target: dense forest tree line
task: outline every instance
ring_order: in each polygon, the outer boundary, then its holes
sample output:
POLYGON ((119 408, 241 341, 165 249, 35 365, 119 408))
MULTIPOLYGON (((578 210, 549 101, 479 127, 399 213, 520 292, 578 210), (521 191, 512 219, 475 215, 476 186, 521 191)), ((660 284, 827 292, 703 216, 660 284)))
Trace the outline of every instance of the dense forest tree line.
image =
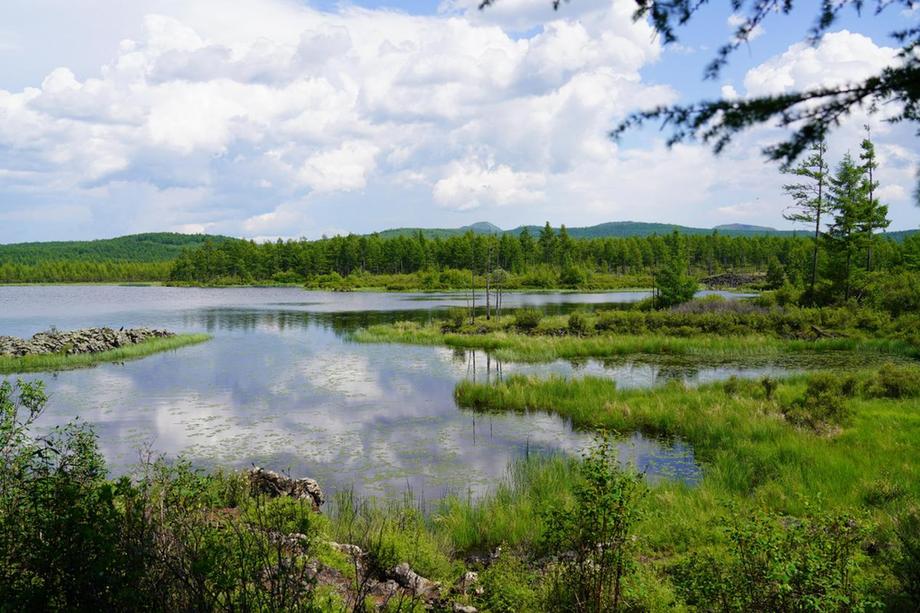
POLYGON ((0 263, 0 283, 14 284, 19 283, 82 283, 149 282, 161 282, 167 280, 173 265, 172 262, 150 262, 146 263, 130 262, 92 262, 70 261, 49 261, 31 265, 16 263, 0 263))
MULTIPOLYGON (((170 281, 200 283, 279 281, 308 282, 324 275, 346 276, 365 274, 388 275, 435 271, 471 271, 480 274, 499 269, 520 277, 542 273, 556 276, 554 284, 577 286, 589 275, 599 273, 625 275, 652 274, 677 256, 692 274, 703 277, 725 271, 765 271, 773 260, 781 264, 783 277, 794 283, 802 283, 808 277, 812 258, 812 240, 804 238, 768 236, 748 237, 730 237, 716 233, 700 236, 684 235, 591 239, 572 239, 563 226, 557 232, 547 224, 537 236, 524 232, 517 237, 507 234, 499 236, 468 233, 462 236, 428 239, 421 235, 385 239, 378 236, 339 236, 313 241, 281 241, 259 244, 249 241, 206 244, 197 249, 186 251, 176 262, 170 274, 170 281)), ((901 265, 915 241, 900 243, 879 238, 874 245, 873 264, 876 269, 889 269, 901 265)), ((461 283, 468 283, 468 277, 459 277, 461 283)))

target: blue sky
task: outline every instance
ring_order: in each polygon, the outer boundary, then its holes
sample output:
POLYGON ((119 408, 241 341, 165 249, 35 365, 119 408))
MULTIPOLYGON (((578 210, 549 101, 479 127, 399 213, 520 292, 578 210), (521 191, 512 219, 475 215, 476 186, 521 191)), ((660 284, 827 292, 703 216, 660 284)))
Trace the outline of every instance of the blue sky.
MULTIPOLYGON (((94 238, 146 231, 212 232, 266 239, 367 231, 410 225, 453 227, 485 219, 504 227, 547 221, 575 226, 618 220, 660 221, 702 226, 739 222, 786 227, 779 169, 759 156, 760 148, 784 136, 770 125, 744 134, 719 158, 694 143, 667 150, 661 133, 650 127, 613 144, 605 133, 630 111, 657 104, 729 95, 747 96, 843 82, 869 74, 892 61, 896 46, 888 32, 917 21, 920 12, 891 8, 880 16, 846 13, 816 48, 801 43, 814 17, 807 2, 789 16, 777 15, 737 54, 718 80, 703 81, 703 68, 732 33, 733 16, 724 1, 707 6, 681 34, 680 45, 663 48, 646 24, 631 22, 631 1, 574 0, 555 13, 544 0, 502 0, 483 12, 473 0, 338 3, 285 0, 135 0, 6 0, 0 8, 0 242, 94 238)), ((829 142, 833 158, 857 147, 864 122, 872 124, 881 158, 881 194, 890 207, 893 230, 920 226, 920 212, 910 200, 919 156, 913 127, 887 125, 880 115, 858 114, 843 124, 829 142)))

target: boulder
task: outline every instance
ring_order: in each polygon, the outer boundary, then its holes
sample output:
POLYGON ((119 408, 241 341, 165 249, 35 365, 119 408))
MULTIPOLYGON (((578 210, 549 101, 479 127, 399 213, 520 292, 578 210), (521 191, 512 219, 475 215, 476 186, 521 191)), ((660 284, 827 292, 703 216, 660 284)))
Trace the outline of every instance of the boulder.
POLYGON ((411 569, 408 563, 403 562, 395 567, 391 572, 392 578, 402 587, 410 591, 415 595, 426 601, 437 600, 440 596, 440 583, 431 581, 419 575, 411 569))
POLYGON ((294 479, 266 469, 255 467, 249 471, 249 480, 251 491, 255 494, 263 494, 271 497, 286 496, 301 499, 310 500, 314 510, 318 511, 325 501, 325 496, 316 480, 308 478, 294 479))
POLYGON ((53 330, 37 333, 30 339, 23 339, 5 336, 0 338, 0 355, 18 357, 48 354, 63 354, 70 355, 102 352, 144 342, 152 339, 174 336, 172 332, 145 328, 115 330, 111 328, 90 328, 71 331, 63 331, 53 330))

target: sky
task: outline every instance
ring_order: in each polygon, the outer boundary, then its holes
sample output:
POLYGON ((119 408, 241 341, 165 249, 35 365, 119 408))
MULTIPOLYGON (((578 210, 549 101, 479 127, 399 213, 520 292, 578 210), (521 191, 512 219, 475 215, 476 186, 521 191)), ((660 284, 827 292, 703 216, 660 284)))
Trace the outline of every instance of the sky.
MULTIPOLYGON (((505 228, 548 222, 572 227, 627 220, 674 223, 703 227, 734 222, 791 228, 781 215, 788 204, 778 166, 762 158, 761 148, 784 138, 784 131, 769 125, 746 132, 717 158, 702 144, 665 145, 666 133, 651 125, 614 143, 607 133, 630 112, 663 104, 726 96, 746 97, 849 82, 864 77, 895 61, 897 46, 888 33, 920 20, 920 11, 893 6, 880 15, 847 13, 816 46, 803 41, 814 19, 812 2, 804 2, 790 15, 773 15, 735 55, 719 79, 704 81, 702 71, 719 46, 731 38, 738 19, 723 1, 714 0, 679 35, 679 43, 665 47, 647 23, 632 21, 633 0, 572 0, 553 12, 550 0, 501 0, 481 11, 476 0, 372 0, 350 3, 289 0, 6 0, 0 6, 0 243, 101 238, 150 231, 205 232, 265 240, 367 232, 402 226, 453 227, 486 220, 505 228)), ((912 198, 920 156, 915 126, 885 123, 891 108, 871 115, 859 110, 831 134, 830 159, 858 150, 864 124, 870 124, 879 156, 880 197, 890 208, 891 230, 920 226, 920 212, 912 198)))

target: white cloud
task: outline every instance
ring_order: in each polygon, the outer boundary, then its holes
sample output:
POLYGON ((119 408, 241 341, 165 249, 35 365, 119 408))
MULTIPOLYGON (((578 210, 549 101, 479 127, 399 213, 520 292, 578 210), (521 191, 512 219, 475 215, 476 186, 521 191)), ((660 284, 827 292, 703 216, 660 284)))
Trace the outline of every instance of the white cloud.
POLYGON ((546 180, 540 173, 516 172, 506 165, 496 165, 492 162, 484 163, 473 158, 450 163, 444 177, 435 184, 433 192, 435 201, 444 206, 460 210, 476 209, 484 204, 494 204, 499 206, 531 203, 543 199, 541 188, 546 180))
MULTIPOLYGON (((320 12, 292 0, 197 1, 145 0, 129 3, 99 0, 108 17, 100 35, 110 42, 100 68, 86 68, 102 52, 55 56, 53 67, 33 76, 27 87, 0 89, 0 220, 0 241, 110 234, 170 228, 260 236, 315 236, 330 227, 361 231, 411 224, 452 225, 444 216, 477 209, 476 215, 512 225, 544 219, 575 224, 630 218, 702 224, 727 222, 733 203, 752 201, 751 190, 775 190, 776 169, 756 156, 766 133, 756 131, 716 163, 705 149, 693 145, 669 151, 658 142, 622 150, 607 137, 608 130, 631 110, 672 102, 679 96, 670 86, 644 83, 641 70, 663 56, 648 24, 633 22, 631 0, 585 0, 554 13, 546 0, 504 0, 485 12, 477 10, 478 0, 445 1, 438 16, 422 16, 345 6, 333 12, 320 12), (50 211, 69 206, 59 224, 51 213, 42 225, 30 211, 50 211)), ((756 95, 858 77, 891 61, 893 50, 875 45, 870 39, 846 31, 830 35, 816 49, 799 44, 746 73, 743 93, 724 85, 723 96, 756 95)), ((912 188, 914 167, 897 132, 878 124, 879 155, 890 162, 880 172, 895 200, 912 188)), ((63 0, 50 0, 57 18, 81 37, 98 25, 63 0)), ((761 213, 760 222, 775 223, 782 206, 761 213)), ((39 9, 19 1, 19 19, 39 9)), ((859 126, 841 129, 848 139, 859 126)))
POLYGON ((895 62, 897 49, 877 45, 867 36, 843 30, 827 34, 816 47, 801 42, 790 46, 787 51, 748 71, 744 80, 748 94, 755 96, 786 93, 797 88, 832 87, 861 80, 877 72, 882 68, 895 62))

